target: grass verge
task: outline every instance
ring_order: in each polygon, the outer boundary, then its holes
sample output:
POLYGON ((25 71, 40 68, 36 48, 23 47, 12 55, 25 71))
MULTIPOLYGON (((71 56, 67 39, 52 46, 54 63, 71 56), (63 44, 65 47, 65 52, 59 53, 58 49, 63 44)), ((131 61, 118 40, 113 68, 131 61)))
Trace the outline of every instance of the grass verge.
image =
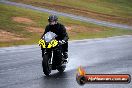
MULTIPOLYGON (((0 47, 8 46, 21 45, 33 44, 37 44, 40 37, 43 34, 44 28, 48 23, 47 24, 47 19, 49 15, 49 14, 36 11, 30 10, 31 9, 18 8, 18 7, 1 4, 0 5, 0 26, 0 47)), ((93 38, 101 38, 114 36, 121 35, 130 35, 132 34, 132 30, 126 30, 122 29, 112 28, 101 26, 96 25, 94 24, 82 22, 70 19, 70 18, 63 17, 59 17, 59 21, 65 25, 67 29, 68 35, 69 33, 70 40, 80 39, 93 38)))
POLYGON ((80 15, 93 18, 97 19, 102 20, 113 22, 125 24, 132 25, 132 1, 130 0, 9 0, 12 1, 23 3, 29 4, 40 7, 47 8, 53 10, 55 10, 68 13, 77 14, 75 15, 80 15))

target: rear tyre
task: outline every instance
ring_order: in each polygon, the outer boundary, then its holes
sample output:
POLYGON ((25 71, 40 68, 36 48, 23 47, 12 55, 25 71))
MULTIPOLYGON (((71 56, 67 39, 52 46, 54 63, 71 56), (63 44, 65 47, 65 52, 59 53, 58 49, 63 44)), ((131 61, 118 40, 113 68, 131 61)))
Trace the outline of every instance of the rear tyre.
POLYGON ((49 76, 51 72, 52 68, 51 64, 50 63, 50 58, 47 54, 43 56, 42 67, 43 67, 43 71, 46 76, 49 76))

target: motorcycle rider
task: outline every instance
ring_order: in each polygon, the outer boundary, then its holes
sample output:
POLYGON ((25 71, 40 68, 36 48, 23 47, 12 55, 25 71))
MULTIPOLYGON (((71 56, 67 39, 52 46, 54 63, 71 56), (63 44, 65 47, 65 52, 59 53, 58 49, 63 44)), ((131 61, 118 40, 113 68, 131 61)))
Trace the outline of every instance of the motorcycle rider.
MULTIPOLYGON (((55 15, 51 15, 48 17, 48 21, 49 23, 45 28, 44 34, 42 36, 48 32, 50 31, 56 34, 57 35, 56 40, 60 41, 59 42, 59 44, 61 44, 63 50, 64 60, 65 58, 64 62, 67 62, 68 60, 67 61, 68 57, 68 39, 69 39, 68 35, 66 31, 66 29, 64 25, 58 22, 58 17, 55 15)), ((44 51, 42 48, 42 57, 44 52, 44 51)))

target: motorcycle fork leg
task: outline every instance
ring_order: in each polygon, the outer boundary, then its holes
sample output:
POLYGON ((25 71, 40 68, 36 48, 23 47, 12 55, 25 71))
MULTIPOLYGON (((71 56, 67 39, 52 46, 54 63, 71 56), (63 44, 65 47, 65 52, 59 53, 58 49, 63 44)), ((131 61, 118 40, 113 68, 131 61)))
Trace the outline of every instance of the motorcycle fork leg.
POLYGON ((53 51, 51 51, 51 59, 50 63, 52 66, 53 58, 53 51))

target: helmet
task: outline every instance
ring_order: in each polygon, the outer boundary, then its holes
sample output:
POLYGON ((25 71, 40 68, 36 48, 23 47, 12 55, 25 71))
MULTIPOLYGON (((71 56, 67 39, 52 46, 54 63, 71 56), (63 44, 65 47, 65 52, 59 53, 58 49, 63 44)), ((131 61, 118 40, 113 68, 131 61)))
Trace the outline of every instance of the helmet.
POLYGON ((55 15, 50 15, 48 18, 48 20, 49 22, 54 21, 58 21, 58 17, 55 15))

